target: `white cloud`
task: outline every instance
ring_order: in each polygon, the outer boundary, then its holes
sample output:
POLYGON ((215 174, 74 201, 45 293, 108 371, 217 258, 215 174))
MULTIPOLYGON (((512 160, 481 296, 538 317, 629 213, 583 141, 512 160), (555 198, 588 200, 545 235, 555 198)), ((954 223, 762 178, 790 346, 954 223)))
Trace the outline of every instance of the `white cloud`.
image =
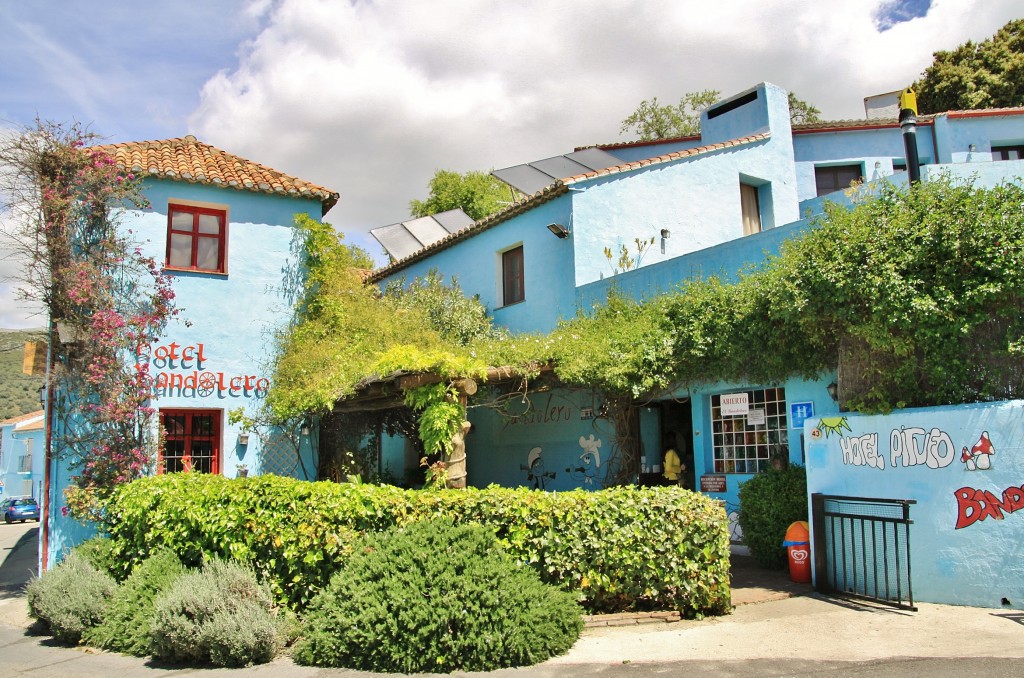
MULTIPOLYGON (((934 0, 927 14, 879 32, 874 21, 885 0, 829 4, 812 0, 735 0, 697 3, 674 0, 431 0, 207 0, 203 3, 105 3, 86 24, 52 20, 64 9, 61 0, 41 0, 30 3, 0 3, 0 18, 12 27, 0 49, 8 69, 0 69, 0 84, 7 86, 0 116, 28 125, 36 110, 49 118, 94 121, 99 131, 121 140, 162 138, 192 132, 209 143, 339 191, 342 200, 327 218, 376 255, 381 250, 365 231, 406 217, 408 200, 425 197, 427 182, 438 167, 463 171, 507 166, 566 152, 580 145, 620 141, 619 124, 644 98, 672 102, 685 92, 712 87, 730 95, 765 79, 792 90, 833 118, 862 117, 862 97, 907 86, 931 61, 932 52, 990 36, 1007 21, 1021 15, 1019 0, 934 0), (197 82, 206 82, 186 129, 181 113, 194 105, 197 82)), ((0 289, 0 328, 10 325, 11 289, 0 289)))
POLYGON ((966 39, 984 39, 1020 12, 1016 0, 936 0, 928 14, 879 33, 874 18, 881 1, 838 4, 799 0, 748 0, 695 4, 670 0, 630 2, 462 0, 347 2, 328 0, 282 0, 270 6, 263 0, 254 4, 266 27, 242 52, 238 66, 209 80, 189 124, 207 142, 338 190, 342 200, 327 218, 359 243, 374 243, 359 233, 406 218, 409 199, 425 197, 426 183, 438 167, 462 171, 506 166, 566 152, 579 145, 619 141, 619 122, 645 97, 674 102, 683 92, 712 87, 728 95, 766 79, 792 90, 833 118, 862 117, 862 97, 905 87, 930 63, 932 51, 952 48, 966 39))

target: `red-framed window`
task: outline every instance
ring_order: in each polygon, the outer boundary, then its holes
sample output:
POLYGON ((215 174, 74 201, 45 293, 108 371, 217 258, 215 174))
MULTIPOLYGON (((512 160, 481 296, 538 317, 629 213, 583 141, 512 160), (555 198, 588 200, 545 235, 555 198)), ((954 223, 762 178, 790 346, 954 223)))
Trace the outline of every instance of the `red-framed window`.
POLYGON ((166 409, 159 412, 164 435, 164 440, 158 465, 158 473, 170 473, 188 470, 196 472, 216 474, 220 472, 221 410, 182 410, 166 409))
POLYGON ((524 256, 522 245, 502 253, 503 306, 505 306, 523 301, 525 297, 524 270, 524 256))
POLYGON ((226 214, 225 210, 213 208, 170 204, 168 210, 168 231, 166 257, 166 266, 170 268, 225 273, 226 214))

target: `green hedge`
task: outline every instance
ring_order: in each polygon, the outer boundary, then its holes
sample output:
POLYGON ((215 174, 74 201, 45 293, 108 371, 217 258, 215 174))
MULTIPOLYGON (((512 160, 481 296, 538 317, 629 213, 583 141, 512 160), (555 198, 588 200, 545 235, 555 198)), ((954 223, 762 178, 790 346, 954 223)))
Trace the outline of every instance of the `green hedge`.
POLYGON ((675 487, 610 489, 597 492, 577 491, 558 493, 499 488, 428 492, 385 486, 305 482, 275 476, 235 479, 203 474, 173 474, 141 479, 118 489, 107 506, 105 527, 125 568, 130 568, 160 546, 171 546, 187 565, 197 566, 207 554, 250 563, 280 600, 302 610, 346 560, 358 535, 438 516, 490 526, 509 556, 534 568, 543 580, 575 593, 586 610, 597 612, 637 609, 676 609, 686 616, 724 613, 730 609, 728 528, 723 508, 708 497, 675 487))
POLYGON ((743 533, 743 543, 749 547, 751 555, 761 567, 772 569, 784 569, 788 562, 787 551, 782 545, 788 527, 794 522, 808 520, 806 471, 804 467, 794 465, 783 469, 769 469, 758 474, 741 485, 739 491, 739 523, 743 533))

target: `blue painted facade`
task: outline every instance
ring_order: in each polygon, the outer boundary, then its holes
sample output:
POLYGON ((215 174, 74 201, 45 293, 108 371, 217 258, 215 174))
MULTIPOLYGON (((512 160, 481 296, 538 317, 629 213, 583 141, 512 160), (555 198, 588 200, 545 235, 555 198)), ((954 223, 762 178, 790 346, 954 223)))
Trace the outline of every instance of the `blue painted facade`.
MULTIPOLYGON (((686 280, 716 275, 727 280, 778 250, 781 243, 806 231, 826 200, 849 205, 855 197, 876 190, 882 181, 906 185, 906 173, 896 171, 906 155, 899 126, 893 119, 791 126, 786 91, 764 82, 704 111, 701 137, 599 147, 624 161, 621 166, 563 180, 456 238, 434 246, 377 272, 379 282, 421 276, 431 269, 458 279, 467 295, 479 294, 498 324, 516 332, 548 332, 560 321, 604 301, 611 285, 633 298, 646 298, 671 290, 686 280), (509 308, 500 306, 501 252, 522 242, 525 256, 525 300, 509 308), (864 184, 854 190, 817 196, 815 168, 857 164, 864 184), (635 254, 633 239, 655 239, 636 269, 614 275, 603 249, 625 245, 635 254), (756 187, 762 231, 743 236, 740 183, 756 187), (552 222, 569 228, 569 238, 557 240, 546 228, 552 222)), ((745 464, 715 465, 713 399, 724 394, 784 392, 785 423, 775 435, 787 447, 789 462, 803 464, 808 442, 793 408, 822 417, 839 413, 826 388, 837 376, 829 372, 812 381, 792 379, 783 384, 714 383, 662 393, 641 409, 641 475, 660 466, 665 433, 674 434, 675 445, 693 457, 686 483, 736 507, 739 486, 752 475, 745 464)), ((941 176, 972 177, 980 187, 1024 177, 1024 161, 992 161, 991 147, 1024 141, 1024 109, 923 115, 916 135, 923 182, 941 176)), ((473 484, 533 485, 521 467, 532 449, 559 450, 557 463, 544 465, 561 473, 579 435, 595 433, 607 447, 614 438, 606 421, 572 418, 559 426, 539 425, 509 432, 479 408, 468 413, 475 430, 467 439, 469 481, 473 484)), ((397 440, 384 440, 385 463, 414 465, 397 440)), ((570 403, 581 394, 565 390, 558 396, 570 403)), ((744 430, 757 440, 758 424, 744 430)), ((587 404, 601 399, 599 395, 586 394, 587 404)), ((568 479, 558 476, 557 489, 568 479)), ((576 488, 593 485, 577 481, 576 488)))
POLYGON ((809 492, 831 495, 911 500, 909 542, 914 600, 985 607, 1024 609, 1024 497, 1024 431, 1020 425, 1024 412, 1022 400, 962 406, 908 409, 877 416, 852 415, 810 420, 804 424, 809 492))
POLYGON ((45 427, 44 412, 40 411, 11 419, 0 423, 0 492, 0 499, 11 497, 30 496, 40 500, 43 494, 45 427))
MULTIPOLYGON (((252 432, 246 438, 239 426, 228 423, 228 412, 239 407, 251 411, 267 393, 273 333, 291 318, 292 306, 301 285, 294 217, 301 213, 318 220, 322 217, 322 201, 315 197, 299 197, 159 178, 147 178, 142 187, 151 207, 129 212, 123 220, 124 228, 131 230, 145 254, 162 263, 166 258, 169 204, 214 208, 227 211, 225 273, 170 270, 180 316, 170 322, 162 338, 138 359, 148 363, 155 381, 153 406, 160 410, 203 411, 213 413, 219 450, 215 472, 231 477, 239 475, 240 464, 251 474, 272 473, 314 480, 316 467, 308 436, 300 436, 298 452, 288 441, 271 436, 265 441, 252 432)), ((66 549, 93 535, 95 527, 64 516, 63 494, 76 470, 52 451, 46 567, 52 566, 66 549)))

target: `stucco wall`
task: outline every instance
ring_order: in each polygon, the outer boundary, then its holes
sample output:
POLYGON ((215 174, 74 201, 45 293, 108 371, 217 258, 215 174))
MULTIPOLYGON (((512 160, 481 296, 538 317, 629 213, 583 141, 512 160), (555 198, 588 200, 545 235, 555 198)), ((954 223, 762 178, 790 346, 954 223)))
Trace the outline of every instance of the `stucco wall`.
POLYGON ((701 475, 726 475, 726 490, 722 492, 709 492, 709 496, 723 500, 730 511, 739 509, 739 487, 754 475, 750 473, 736 473, 716 474, 714 465, 710 401, 711 395, 757 390, 779 386, 785 388, 788 435, 789 463, 805 465, 806 439, 802 440, 803 430, 797 427, 792 417, 793 405, 799 403, 811 403, 816 416, 838 413, 838 406, 828 394, 827 385, 834 379, 834 375, 828 374, 817 380, 790 379, 781 384, 752 384, 720 382, 693 388, 688 391, 691 398, 693 421, 692 448, 695 452, 694 459, 698 488, 701 475))
POLYGON ((910 548, 913 594, 916 601, 1024 609, 1024 510, 1024 431, 1019 424, 1024 416, 1024 401, 901 410, 884 416, 840 415, 806 422, 808 492, 835 495, 915 500, 911 508, 910 548))
POLYGON ((603 397, 588 391, 555 389, 547 392, 535 392, 524 398, 517 396, 506 400, 504 411, 500 413, 490 408, 473 408, 468 416, 474 427, 467 440, 467 468, 469 485, 483 487, 493 483, 508 487, 524 486, 557 491, 578 488, 597 490, 604 486, 614 453, 614 433, 608 421, 599 417, 603 397))
MULTIPOLYGON (((271 472, 303 478, 303 470, 316 477, 307 437, 301 439, 302 466, 297 455, 282 444, 264 451, 257 435, 250 435, 248 445, 239 444, 239 426, 228 424, 227 413, 234 408, 251 408, 265 398, 273 330, 288 320, 300 280, 294 250, 294 215, 303 212, 318 220, 322 209, 317 201, 160 180, 147 180, 143 189, 152 207, 129 213, 123 223, 140 242, 144 253, 161 262, 165 260, 168 202, 182 200, 228 207, 227 274, 172 271, 180 316, 169 323, 165 333, 140 360, 149 361, 151 373, 157 380, 155 408, 221 410, 220 472, 230 477, 237 475, 236 464, 246 463, 250 473, 271 472)), ((54 460, 51 472, 51 523, 48 564, 53 564, 58 554, 91 535, 94 527, 76 523, 63 515, 63 493, 75 471, 61 460, 54 460)))
POLYGON ((938 115, 935 119, 935 132, 938 143, 938 162, 943 163, 976 161, 990 159, 991 145, 1019 145, 1024 143, 1024 131, 1021 116, 991 115, 987 110, 954 117, 947 114, 938 115), (975 144, 975 153, 970 153, 970 144, 975 144))
POLYGON ((771 136, 766 140, 728 148, 576 184, 572 188, 574 232, 575 282, 577 288, 614 274, 603 250, 610 247, 616 260, 623 244, 636 257, 635 238, 656 239, 638 263, 642 268, 743 237, 739 183, 761 186, 762 223, 765 228, 796 221, 799 217, 786 92, 772 85, 758 86, 759 99, 713 119, 701 143, 724 141, 716 136, 729 133, 732 139, 765 131, 770 120, 771 136), (662 250, 661 229, 670 231, 662 250))
POLYGON ((45 431, 40 420, 27 420, 17 424, 11 424, 0 427, 0 478, 4 482, 0 492, 0 499, 16 496, 34 496, 38 501, 42 499, 41 484, 43 479, 45 431), (30 468, 26 471, 20 471, 20 460, 30 451, 32 456, 30 468))
POLYGON ((478 295, 496 323, 517 332, 550 331, 560 319, 570 317, 575 311, 572 294, 567 292, 573 288, 573 249, 576 236, 574 220, 569 219, 569 196, 562 196, 440 251, 424 260, 411 265, 381 282, 382 286, 395 279, 404 277, 406 284, 435 268, 448 281, 455 275, 466 296, 478 295), (501 287, 501 253, 520 244, 523 248, 525 301, 503 307, 501 287), (546 227, 551 223, 558 223, 570 229, 572 235, 565 239, 556 238, 546 227))

